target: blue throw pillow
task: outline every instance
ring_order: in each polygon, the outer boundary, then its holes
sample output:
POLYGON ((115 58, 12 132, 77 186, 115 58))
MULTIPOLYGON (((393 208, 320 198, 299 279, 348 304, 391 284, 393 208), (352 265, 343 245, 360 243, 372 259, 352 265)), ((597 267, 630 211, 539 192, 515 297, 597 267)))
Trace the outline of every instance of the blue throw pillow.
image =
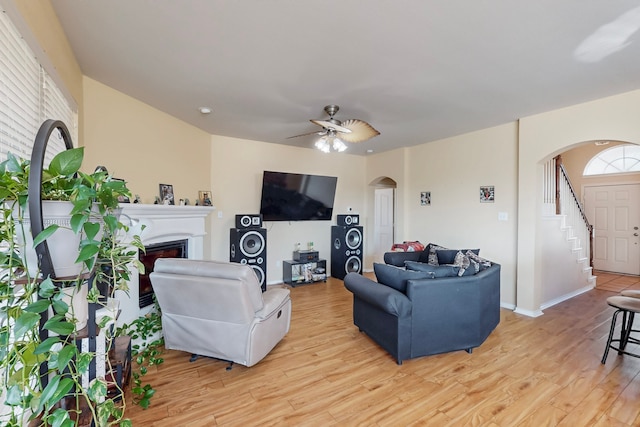
POLYGON ((447 249, 445 250, 436 250, 437 261, 438 265, 447 264, 454 264, 456 256, 458 252, 462 252, 464 254, 468 252, 471 252, 477 255, 479 254, 480 249, 447 249))
POLYGON ((423 279, 430 278, 429 273, 425 272, 406 270, 402 268, 391 265, 378 263, 374 263, 374 272, 378 282, 385 285, 393 288, 403 293, 405 293, 408 280, 423 279))
POLYGON ((430 274, 431 278, 454 277, 458 275, 459 268, 451 265, 432 265, 425 263, 410 261, 406 261, 405 265, 408 270, 419 271, 426 272, 430 274))

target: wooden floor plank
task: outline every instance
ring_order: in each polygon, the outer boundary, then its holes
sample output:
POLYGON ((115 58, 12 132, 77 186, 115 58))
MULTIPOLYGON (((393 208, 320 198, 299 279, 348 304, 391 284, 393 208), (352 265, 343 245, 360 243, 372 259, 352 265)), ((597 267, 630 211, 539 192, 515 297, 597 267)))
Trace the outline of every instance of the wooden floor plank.
POLYGON ((605 365, 600 364, 613 310, 606 303, 606 298, 628 288, 640 289, 640 278, 598 272, 598 288, 544 310, 544 316, 531 318, 503 309, 500 324, 483 345, 469 354, 463 351, 409 360, 400 365, 387 353, 352 324, 352 296, 337 279, 291 289, 292 317, 290 332, 266 358, 250 369, 237 364, 227 372, 228 363, 204 357, 190 364, 188 353, 165 350, 163 364, 150 370, 143 380, 158 390, 148 410, 144 410, 132 404, 127 392, 127 414, 136 426, 354 426, 568 426, 585 425, 608 426, 631 426, 640 425, 640 360, 611 352, 605 365))

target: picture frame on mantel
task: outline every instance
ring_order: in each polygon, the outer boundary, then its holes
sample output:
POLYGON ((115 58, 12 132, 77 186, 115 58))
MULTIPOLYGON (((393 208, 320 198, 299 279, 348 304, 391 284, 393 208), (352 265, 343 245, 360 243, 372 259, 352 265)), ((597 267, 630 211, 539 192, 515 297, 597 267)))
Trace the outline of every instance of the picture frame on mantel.
POLYGON ((198 200, 200 206, 212 206, 212 200, 211 191, 199 191, 199 195, 198 200))
POLYGON ((172 184, 159 184, 160 200, 160 204, 167 205, 175 205, 175 198, 172 184))

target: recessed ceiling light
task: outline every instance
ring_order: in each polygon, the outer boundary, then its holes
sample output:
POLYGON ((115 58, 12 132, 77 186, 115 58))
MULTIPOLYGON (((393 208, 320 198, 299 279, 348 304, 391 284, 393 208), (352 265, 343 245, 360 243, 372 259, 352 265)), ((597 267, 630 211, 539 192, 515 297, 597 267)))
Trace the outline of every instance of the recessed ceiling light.
POLYGON ((596 141, 595 144, 597 146, 601 146, 610 144, 609 143, 609 141, 596 141))
POLYGON ((201 114, 210 114, 212 111, 212 109, 208 107, 200 107, 199 110, 201 114))
POLYGON ((368 153, 372 153, 375 151, 372 149, 367 149, 366 153, 367 152, 368 153))

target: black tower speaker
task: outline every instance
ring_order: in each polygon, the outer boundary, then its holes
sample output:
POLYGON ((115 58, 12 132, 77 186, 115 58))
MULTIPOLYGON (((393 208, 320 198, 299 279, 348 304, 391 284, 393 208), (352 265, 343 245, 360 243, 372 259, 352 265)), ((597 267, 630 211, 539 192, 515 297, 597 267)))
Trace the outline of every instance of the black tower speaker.
POLYGON ((343 280, 347 273, 353 272, 358 273, 362 273, 363 247, 363 226, 332 226, 331 261, 331 276, 343 280))
POLYGON ((337 216, 337 225, 342 226, 355 226, 359 225, 359 214, 340 214, 338 215, 337 216))
POLYGON ((252 228, 258 228, 262 227, 262 214, 237 214, 235 217, 236 227, 237 229, 252 228))
POLYGON ((267 235, 266 234, 267 230, 263 228, 245 228, 241 229, 233 228, 230 231, 230 261, 251 266, 254 270, 257 276, 263 292, 266 291, 267 251, 266 242, 267 235))

